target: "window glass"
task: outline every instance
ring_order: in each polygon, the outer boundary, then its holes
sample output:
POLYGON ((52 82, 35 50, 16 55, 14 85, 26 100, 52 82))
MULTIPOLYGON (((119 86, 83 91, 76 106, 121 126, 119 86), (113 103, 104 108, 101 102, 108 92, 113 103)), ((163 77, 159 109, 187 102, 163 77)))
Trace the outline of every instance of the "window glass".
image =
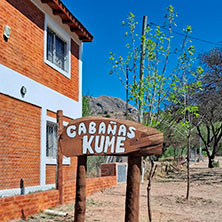
POLYGON ((53 33, 48 27, 47 32, 47 60, 50 60, 48 61, 53 62, 53 33))
POLYGON ((56 35, 56 57, 55 55, 56 60, 55 62, 61 69, 65 70, 65 65, 64 67, 65 59, 65 45, 63 41, 58 37, 56 35))
POLYGON ((47 139, 46 144, 47 144, 46 151, 46 156, 49 157, 56 158, 57 156, 57 151, 58 147, 57 140, 57 124, 51 122, 47 122, 47 129, 46 133, 47 133, 46 141, 47 139))

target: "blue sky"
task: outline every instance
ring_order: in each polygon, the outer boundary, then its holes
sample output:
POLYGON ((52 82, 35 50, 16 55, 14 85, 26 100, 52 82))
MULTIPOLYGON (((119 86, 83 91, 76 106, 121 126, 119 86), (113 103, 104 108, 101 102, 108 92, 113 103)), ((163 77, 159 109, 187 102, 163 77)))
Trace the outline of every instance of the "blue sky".
MULTIPOLYGON (((136 19, 139 23, 138 28, 140 34, 142 27, 142 19, 145 14, 149 22, 160 24, 168 6, 172 4, 179 16, 176 22, 178 26, 174 30, 179 32, 189 24, 192 28, 193 32, 191 36, 202 39, 218 43, 222 41, 222 0, 213 0, 209 1, 205 0, 188 0, 184 1, 180 0, 155 0, 151 1, 147 0, 139 0, 135 1, 131 0, 118 0, 106 1, 96 0, 92 1, 86 0, 77 2, 68 0, 63 0, 63 2, 73 14, 88 30, 94 37, 93 43, 84 43, 83 52, 83 94, 86 95, 88 93, 93 96, 107 95, 125 99, 125 91, 122 85, 116 75, 109 75, 110 66, 107 62, 110 51, 122 55, 121 51, 124 49, 124 36, 125 30, 121 22, 126 19, 130 11, 136 16, 136 19)), ((198 41, 192 40, 197 49, 197 53, 204 52, 216 46, 209 44, 198 41)), ((183 37, 177 36, 178 42, 183 37)))

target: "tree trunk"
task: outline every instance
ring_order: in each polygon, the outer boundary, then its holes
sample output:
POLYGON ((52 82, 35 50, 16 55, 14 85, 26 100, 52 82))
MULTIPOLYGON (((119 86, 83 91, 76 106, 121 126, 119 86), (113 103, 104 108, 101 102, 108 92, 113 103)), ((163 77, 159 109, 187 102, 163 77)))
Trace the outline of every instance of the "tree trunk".
POLYGON ((152 222, 152 218, 151 203, 151 181, 155 173, 155 171, 157 166, 156 164, 154 168, 154 163, 152 159, 150 158, 151 163, 151 167, 148 178, 147 193, 147 200, 148 210, 148 214, 149 222, 152 222))
POLYGON ((208 158, 208 168, 214 168, 214 164, 213 166, 215 156, 212 152, 212 155, 209 150, 211 149, 208 147, 206 147, 207 154, 208 158))
POLYGON ((187 201, 189 199, 190 187, 190 130, 187 136, 187 192, 186 197, 187 201))
POLYGON ((213 166, 214 161, 214 157, 208 157, 209 161, 208 164, 208 168, 214 168, 214 164, 213 166))

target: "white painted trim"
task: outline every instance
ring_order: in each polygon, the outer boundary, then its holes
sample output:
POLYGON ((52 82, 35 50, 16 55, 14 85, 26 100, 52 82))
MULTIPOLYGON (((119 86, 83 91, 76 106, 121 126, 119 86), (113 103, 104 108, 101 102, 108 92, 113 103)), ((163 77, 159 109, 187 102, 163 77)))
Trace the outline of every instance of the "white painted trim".
POLYGON ((81 101, 77 102, 61 94, 56 91, 49 88, 23 75, 1 64, 0 65, 0 93, 4 94, 22 101, 41 107, 43 107, 53 112, 57 112, 57 110, 63 110, 63 115, 72 119, 81 117, 81 101), (20 92, 22 86, 26 86, 27 92, 23 98, 20 92))
POLYGON ((41 186, 45 186, 46 182, 46 116, 47 110, 44 108, 42 108, 41 111, 41 138, 41 142, 40 163, 40 184, 41 186))
POLYGON ((69 123, 70 122, 63 121, 63 126, 67 126, 69 123))
MULTIPOLYGON (((51 122, 56 123, 56 118, 54 118, 50 116, 46 116, 46 120, 51 122)), ((63 121, 63 126, 67 126, 69 123, 70 122, 63 121)))
POLYGON ((54 69, 59 72, 65 76, 70 79, 71 73, 71 39, 68 33, 66 33, 64 29, 63 29, 57 24, 46 14, 45 15, 44 35, 44 62, 50 66, 54 69), (67 66, 68 70, 67 71, 63 70, 55 64, 48 60, 47 59, 47 27, 50 27, 59 37, 65 41, 67 45, 68 67, 67 66))
MULTIPOLYGON (((46 163, 45 161, 46 165, 57 165, 57 160, 54 158, 50 157, 46 157, 46 163)), ((63 165, 70 165, 70 157, 67 157, 63 156, 63 165)))
POLYGON ((82 115, 82 60, 83 46, 83 42, 79 47, 79 102, 81 105, 80 104, 81 108, 81 117, 82 115))
MULTIPOLYGON (((43 191, 44 191, 56 188, 55 184, 48 184, 50 185, 39 186, 25 187, 24 190, 24 194, 29 194, 30 192, 43 191)), ((21 194, 21 189, 19 188, 15 189, 10 189, 0 190, 0 198, 12 196, 19 195, 21 194)))

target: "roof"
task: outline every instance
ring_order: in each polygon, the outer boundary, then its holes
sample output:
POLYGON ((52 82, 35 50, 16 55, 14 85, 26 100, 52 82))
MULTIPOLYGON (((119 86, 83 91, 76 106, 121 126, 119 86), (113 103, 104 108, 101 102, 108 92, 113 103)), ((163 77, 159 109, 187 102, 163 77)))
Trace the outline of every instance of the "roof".
POLYGON ((60 0, 41 0, 41 2, 49 5, 52 9, 54 15, 59 15, 62 20, 63 23, 68 25, 70 28, 71 32, 75 32, 79 37, 80 40, 84 42, 92 42, 93 38, 93 37, 89 32, 75 17, 66 7, 60 0))

